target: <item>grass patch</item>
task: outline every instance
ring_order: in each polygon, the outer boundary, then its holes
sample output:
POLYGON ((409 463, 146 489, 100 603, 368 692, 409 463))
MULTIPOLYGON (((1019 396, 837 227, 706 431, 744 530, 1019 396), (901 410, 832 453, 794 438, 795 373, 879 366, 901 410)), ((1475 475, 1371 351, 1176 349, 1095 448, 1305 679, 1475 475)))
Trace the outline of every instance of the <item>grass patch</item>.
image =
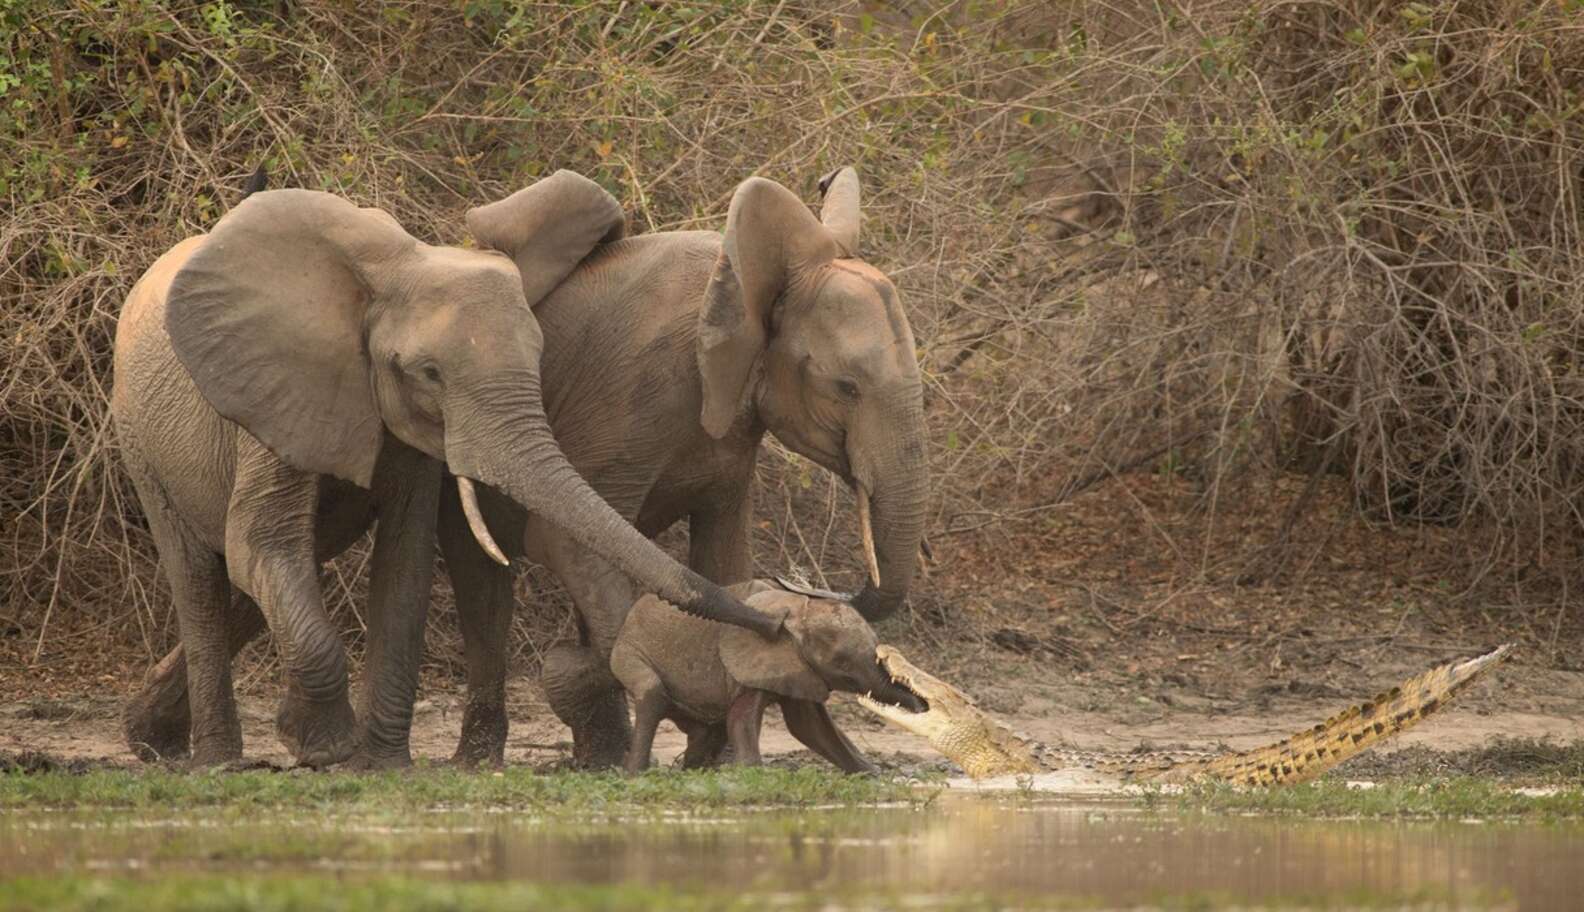
POLYGON ((1289 787, 1250 789, 1219 783, 1196 784, 1177 794, 1148 792, 1143 801, 1152 806, 1211 813, 1260 813, 1300 815, 1310 817, 1388 818, 1519 818, 1529 820, 1584 820, 1584 786, 1575 783, 1548 794, 1526 794, 1502 783, 1471 777, 1387 781, 1368 788, 1352 788, 1342 781, 1327 780, 1289 787))
POLYGON ((478 912, 532 909, 667 910, 731 910, 760 908, 753 899, 737 894, 697 894, 635 886, 608 886, 450 883, 400 879, 354 883, 318 878, 263 878, 177 877, 151 881, 88 878, 24 879, 0 884, 0 906, 20 912, 114 912, 118 910, 201 910, 205 912, 287 912, 310 909, 337 912, 431 912, 462 909, 478 912))
POLYGON ((357 810, 470 807, 493 807, 586 813, 606 810, 677 809, 765 806, 798 807, 928 801, 931 797, 900 781, 864 776, 850 776, 812 767, 800 769, 740 768, 690 772, 656 770, 634 778, 612 773, 541 773, 525 767, 484 773, 438 768, 374 774, 255 771, 212 771, 188 773, 162 770, 98 770, 86 772, 11 772, 0 776, 0 807, 115 808, 173 808, 222 806, 234 808, 341 808, 357 810))
MULTIPOLYGON (((536 909, 667 912, 734 912, 738 910, 821 910, 833 908, 922 909, 951 912, 1013 908, 1051 910, 1107 908, 1116 905, 1097 897, 1058 894, 1032 895, 904 895, 829 889, 771 895, 720 891, 685 891, 636 885, 554 885, 511 883, 454 883, 395 878, 363 882, 310 878, 235 878, 186 876, 149 881, 96 878, 27 878, 0 883, 0 906, 16 912, 140 912, 152 908, 177 912, 293 912, 310 909, 328 912, 488 912, 536 909)), ((1397 894, 1355 890, 1334 895, 1279 897, 1260 901, 1259 908, 1302 908, 1331 907, 1396 909, 1446 904, 1448 898, 1436 890, 1397 894)), ((1211 909, 1237 903, 1235 897, 1219 894, 1160 895, 1136 908, 1211 909)), ((1493 905, 1497 899, 1458 894, 1460 908, 1493 905)))

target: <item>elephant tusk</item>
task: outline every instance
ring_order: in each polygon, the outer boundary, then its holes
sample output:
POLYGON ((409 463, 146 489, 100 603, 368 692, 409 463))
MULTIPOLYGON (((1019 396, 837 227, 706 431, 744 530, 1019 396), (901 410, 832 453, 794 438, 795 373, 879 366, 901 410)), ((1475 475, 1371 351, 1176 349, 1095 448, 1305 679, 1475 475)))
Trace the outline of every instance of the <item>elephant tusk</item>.
POLYGON ((878 587, 881 581, 878 565, 871 522, 870 500, 868 491, 860 485, 857 492, 857 504, 861 538, 866 565, 871 585, 878 587))
POLYGON ((494 561, 503 566, 509 566, 509 561, 492 537, 484 520, 478 503, 475 488, 471 479, 457 474, 456 481, 461 501, 470 530, 480 546, 494 561))

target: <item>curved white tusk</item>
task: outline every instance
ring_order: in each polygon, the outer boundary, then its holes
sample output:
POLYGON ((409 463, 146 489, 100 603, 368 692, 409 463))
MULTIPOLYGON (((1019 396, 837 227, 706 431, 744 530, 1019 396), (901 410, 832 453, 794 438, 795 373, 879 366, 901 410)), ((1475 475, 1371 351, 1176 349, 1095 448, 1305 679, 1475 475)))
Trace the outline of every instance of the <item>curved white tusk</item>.
POLYGON ((880 576, 875 549, 871 520, 869 496, 867 490, 860 485, 857 491, 857 504, 861 538, 866 566, 871 584, 877 588, 880 584, 880 576))
POLYGON ((456 481, 461 501, 470 530, 480 546, 494 561, 503 566, 509 566, 509 561, 492 537, 482 516, 472 480, 462 475, 456 475, 456 481))

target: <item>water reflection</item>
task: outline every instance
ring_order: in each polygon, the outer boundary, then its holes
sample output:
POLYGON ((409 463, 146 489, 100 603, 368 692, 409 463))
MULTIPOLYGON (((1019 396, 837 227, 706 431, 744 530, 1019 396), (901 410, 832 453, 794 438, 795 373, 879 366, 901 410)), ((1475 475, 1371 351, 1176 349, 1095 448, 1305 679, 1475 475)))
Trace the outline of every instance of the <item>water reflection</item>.
POLYGON ((1524 907, 1571 907, 1584 890, 1584 827, 1496 823, 1337 821, 1160 815, 1113 804, 1028 805, 949 796, 927 809, 878 809, 755 813, 729 818, 573 823, 489 815, 436 815, 399 828, 344 827, 284 819, 245 826, 123 820, 76 827, 59 815, 16 814, 0 825, 0 875, 80 866, 149 872, 176 869, 288 870, 342 865, 349 872, 385 869, 445 878, 562 882, 667 884, 679 888, 798 892, 1065 894, 1124 904, 1200 892, 1252 903, 1294 898, 1431 896, 1457 905, 1508 895, 1524 907))

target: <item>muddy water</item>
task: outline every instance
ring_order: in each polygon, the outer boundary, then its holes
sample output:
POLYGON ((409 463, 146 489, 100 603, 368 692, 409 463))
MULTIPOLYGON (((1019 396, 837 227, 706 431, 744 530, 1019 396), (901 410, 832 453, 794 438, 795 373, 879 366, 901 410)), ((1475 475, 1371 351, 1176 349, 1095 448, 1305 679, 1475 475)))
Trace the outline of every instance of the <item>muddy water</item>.
POLYGON ((199 814, 185 819, 16 812, 0 817, 0 877, 62 870, 155 876, 165 872, 230 871, 256 875, 335 871, 351 876, 388 872, 450 879, 663 884, 682 890, 740 890, 773 894, 883 895, 925 901, 973 894, 1012 897, 1059 897, 1107 905, 1160 902, 1191 895, 1247 904, 1306 902, 1325 904, 1427 899, 1456 906, 1518 905, 1524 908, 1576 908, 1584 899, 1584 826, 1464 822, 1309 821, 1247 817, 1174 816, 1115 803, 1038 803, 946 796, 926 808, 759 812, 603 821, 532 819, 501 813, 439 813, 328 821, 304 816, 241 820, 199 814))

